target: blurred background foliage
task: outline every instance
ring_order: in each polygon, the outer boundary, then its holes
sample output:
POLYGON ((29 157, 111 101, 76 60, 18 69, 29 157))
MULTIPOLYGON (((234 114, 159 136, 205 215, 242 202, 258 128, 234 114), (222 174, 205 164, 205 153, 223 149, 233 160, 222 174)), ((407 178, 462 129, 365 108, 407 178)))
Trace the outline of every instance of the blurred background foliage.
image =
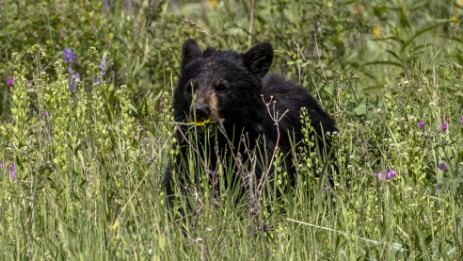
MULTIPOLYGON (((85 73, 86 64, 102 58, 104 52, 108 58, 108 79, 114 86, 127 85, 138 114, 143 115, 143 99, 148 95, 155 95, 163 90, 170 91, 169 83, 176 80, 181 45, 187 38, 194 38, 203 45, 244 51, 259 41, 270 41, 274 45, 276 58, 272 68, 326 98, 332 95, 335 88, 343 88, 360 99, 365 95, 381 95, 384 85, 401 80, 430 78, 439 69, 446 77, 440 83, 443 88, 455 93, 455 83, 462 80, 462 32, 463 2, 458 0, 430 1, 399 0, 393 1, 370 1, 354 0, 336 1, 322 0, 306 1, 298 0, 288 1, 280 0, 266 1, 244 0, 222 1, 127 1, 49 1, 2 0, 0 4, 0 60, 0 101, 0 116, 9 116, 9 90, 6 79, 12 77, 13 67, 12 56, 14 52, 25 53, 33 44, 38 44, 44 48, 46 55, 42 64, 44 70, 51 73, 54 61, 61 60, 64 47, 72 49, 77 55, 77 69, 86 81, 91 81, 85 73), (99 51, 98 57, 86 58, 86 51, 93 46, 99 51), (435 60, 444 61, 437 69, 435 60)), ((23 55, 24 68, 29 80, 33 79, 33 70, 29 55, 23 55)), ((462 93, 457 92, 461 100, 462 93)))

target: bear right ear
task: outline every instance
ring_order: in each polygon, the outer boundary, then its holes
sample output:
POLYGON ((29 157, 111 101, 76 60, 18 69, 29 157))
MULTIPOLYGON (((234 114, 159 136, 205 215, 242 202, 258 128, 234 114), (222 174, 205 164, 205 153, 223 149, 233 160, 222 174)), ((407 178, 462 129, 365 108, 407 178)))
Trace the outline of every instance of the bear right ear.
POLYGON ((196 58, 200 57, 202 54, 202 52, 199 47, 197 43, 192 39, 189 39, 184 42, 182 49, 182 53, 181 70, 183 71, 188 64, 193 60, 196 58))
POLYGON ((249 50, 243 54, 243 58, 244 64, 252 74, 260 78, 264 77, 268 71, 272 63, 273 59, 273 48, 271 44, 272 43, 264 42, 256 45, 249 50))

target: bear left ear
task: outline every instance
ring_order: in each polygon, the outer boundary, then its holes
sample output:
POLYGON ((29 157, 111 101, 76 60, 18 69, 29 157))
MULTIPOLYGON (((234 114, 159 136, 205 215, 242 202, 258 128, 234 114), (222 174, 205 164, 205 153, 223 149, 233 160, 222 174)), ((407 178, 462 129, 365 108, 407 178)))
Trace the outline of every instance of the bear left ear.
POLYGON ((268 71, 272 63, 273 59, 273 48, 271 44, 272 43, 264 42, 256 45, 249 50, 243 54, 243 58, 244 64, 249 70, 253 74, 260 78, 264 77, 268 71))
POLYGON ((192 39, 189 39, 184 42, 182 49, 182 53, 181 70, 184 71, 185 67, 193 60, 198 57, 202 56, 202 52, 199 47, 197 43, 192 39))

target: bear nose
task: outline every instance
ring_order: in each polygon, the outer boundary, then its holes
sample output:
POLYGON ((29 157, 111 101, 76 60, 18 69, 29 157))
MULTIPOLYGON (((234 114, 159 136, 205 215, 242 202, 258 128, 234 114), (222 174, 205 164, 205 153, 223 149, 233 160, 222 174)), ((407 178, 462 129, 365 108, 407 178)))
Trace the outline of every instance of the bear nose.
POLYGON ((207 105, 196 105, 195 108, 195 113, 196 121, 200 121, 208 119, 209 115, 209 109, 207 105))

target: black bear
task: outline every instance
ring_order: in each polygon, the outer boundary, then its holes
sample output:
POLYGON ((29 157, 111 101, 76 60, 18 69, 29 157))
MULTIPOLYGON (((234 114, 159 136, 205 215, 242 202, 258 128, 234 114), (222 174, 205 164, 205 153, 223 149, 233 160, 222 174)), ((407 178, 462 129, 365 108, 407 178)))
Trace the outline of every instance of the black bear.
MULTIPOLYGON (((334 120, 322 109, 312 96, 303 88, 285 80, 278 75, 267 73, 273 61, 273 46, 268 42, 259 43, 245 53, 226 50, 219 50, 209 47, 204 51, 200 50, 196 42, 190 39, 184 42, 182 50, 181 71, 179 82, 174 94, 174 118, 178 125, 174 147, 178 152, 174 160, 166 170, 164 184, 170 206, 174 195, 174 183, 184 191, 198 186, 197 182, 206 176, 210 183, 217 183, 217 172, 238 176, 248 173, 254 174, 255 180, 260 181, 264 175, 272 176, 274 170, 272 162, 277 148, 283 157, 289 178, 294 178, 295 170, 293 163, 294 148, 302 144, 303 137, 300 113, 302 108, 305 108, 320 145, 330 146, 324 139, 324 134, 337 131, 334 120), (222 172, 218 171, 220 165, 222 172)), ((234 177, 230 180, 241 180, 240 186, 246 187, 246 177, 234 177)))

